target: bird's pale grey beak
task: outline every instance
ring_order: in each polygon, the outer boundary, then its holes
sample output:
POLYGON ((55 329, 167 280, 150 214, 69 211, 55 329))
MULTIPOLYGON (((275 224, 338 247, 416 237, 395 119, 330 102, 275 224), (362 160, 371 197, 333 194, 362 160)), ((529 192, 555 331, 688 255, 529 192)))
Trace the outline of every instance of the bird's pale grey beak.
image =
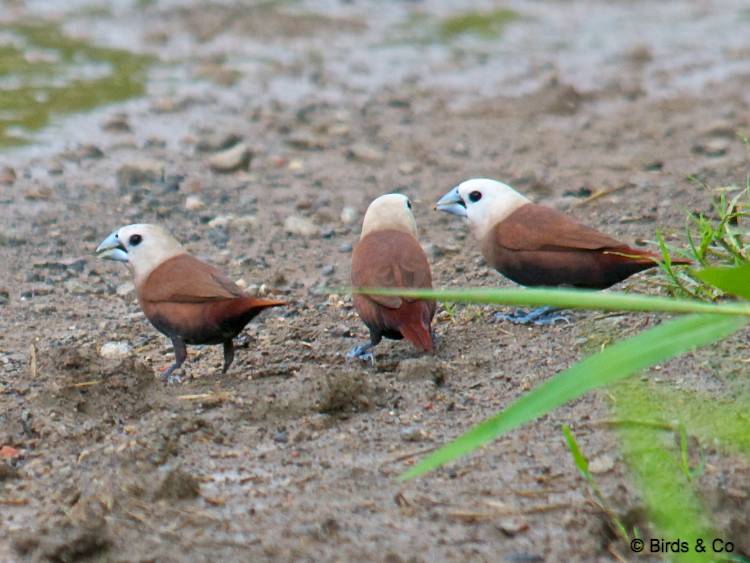
POLYGON ((126 249, 118 237, 118 231, 115 231, 102 241, 95 251, 100 258, 128 262, 128 254, 126 249))
POLYGON ((455 187, 438 200, 435 205, 435 209, 459 216, 465 217, 467 214, 466 206, 464 202, 460 197, 458 187, 455 187))

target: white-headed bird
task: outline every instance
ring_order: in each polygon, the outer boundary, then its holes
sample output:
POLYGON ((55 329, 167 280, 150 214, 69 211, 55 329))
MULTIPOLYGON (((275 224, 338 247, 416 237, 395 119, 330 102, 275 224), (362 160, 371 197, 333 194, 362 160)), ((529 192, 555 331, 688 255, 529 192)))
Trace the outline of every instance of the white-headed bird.
MULTIPOLYGON (((432 288, 430 267, 426 256, 417 239, 417 230, 409 198, 400 194, 386 194, 375 199, 368 208, 363 221, 361 236, 353 251, 351 281, 354 288, 432 288)), ((353 300, 355 308, 370 332, 370 341, 357 346, 347 355, 352 358, 372 359, 371 349, 379 343, 383 337, 394 339, 406 339, 419 350, 429 352, 433 351, 431 323, 436 307, 434 301, 394 296, 382 296, 355 294, 353 300)))
POLYGON ((223 344, 224 356, 223 374, 227 371, 234 358, 233 340, 254 317, 264 309, 284 305, 282 301, 255 298, 245 294, 240 287, 214 267, 188 254, 185 248, 165 229, 151 224, 134 224, 120 228, 108 236, 95 251, 102 258, 126 262, 133 274, 138 300, 145 315, 155 328, 170 338, 174 347, 175 361, 162 375, 169 381, 173 372, 183 364, 187 357, 186 344, 223 344))
MULTIPOLYGON (((594 229, 585 226, 559 211, 534 203, 508 185, 489 179, 470 179, 453 188, 437 202, 436 209, 466 218, 474 237, 480 242, 482 254, 490 266, 506 277, 523 286, 534 287, 542 286, 605 289, 640 271, 657 266, 659 255, 648 251, 634 248, 594 229)), ((496 318, 522 323, 549 324, 564 318, 553 314, 552 308, 540 308, 528 314, 497 315, 496 318)), ((690 260, 674 259, 674 264, 689 264, 690 260)))

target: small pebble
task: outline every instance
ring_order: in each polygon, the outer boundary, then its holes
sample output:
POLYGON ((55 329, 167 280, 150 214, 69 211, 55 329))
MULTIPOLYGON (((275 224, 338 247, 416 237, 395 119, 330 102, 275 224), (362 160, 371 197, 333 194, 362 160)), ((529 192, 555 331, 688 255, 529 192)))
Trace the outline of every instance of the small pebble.
POLYGON ((404 162, 398 166, 398 170, 401 174, 408 175, 412 174, 418 170, 418 166, 416 163, 408 161, 409 162, 404 162))
POLYGON ((529 527, 528 523, 521 518, 516 517, 502 519, 497 525, 498 527, 505 535, 512 537, 523 531, 526 531, 529 527))
POLYGON ((284 229, 286 233, 304 236, 312 236, 318 233, 318 227, 310 220, 306 218, 298 216, 288 216, 284 222, 284 229))
POLYGON ((103 151, 95 145, 91 144, 81 145, 77 151, 78 158, 83 159, 101 159, 104 155, 103 151))
POLYGON ((339 247, 339 251, 343 253, 348 253, 352 251, 353 247, 353 245, 349 242, 343 242, 339 247))
POLYGON ((286 431, 287 430, 279 430, 274 434, 273 439, 275 442, 280 443, 287 443, 288 441, 288 435, 286 431))
POLYGON ((355 222, 358 216, 356 209, 352 207, 348 206, 343 208, 340 215, 340 219, 342 223, 347 225, 351 224, 355 222))
POLYGON ((196 150, 203 152, 216 152, 224 150, 234 146, 242 141, 242 136, 234 132, 215 132, 213 133, 208 133, 196 143, 196 150))
POLYGON ((125 114, 116 114, 105 121, 102 125, 102 129, 106 131, 124 133, 131 132, 132 130, 127 117, 125 114))
POLYGON ((57 160, 52 160, 48 166, 47 170, 50 175, 59 175, 63 174, 64 170, 64 166, 61 161, 57 160))
POLYGON ((335 337, 341 337, 348 338, 352 336, 352 332, 350 327, 344 324, 339 324, 331 330, 331 335, 335 337))
POLYGON ((121 341, 109 341, 104 343, 99 350, 99 355, 104 358, 109 359, 117 359, 126 357, 130 355, 132 349, 128 342, 121 341))
POLYGON ((230 215, 221 215, 214 218, 209 221, 208 226, 212 228, 236 228, 246 230, 254 229, 257 225, 257 217, 253 215, 249 215, 237 216, 229 214, 230 215))
POLYGON ((128 281, 121 284, 117 286, 116 290, 116 294, 121 297, 125 297, 125 296, 129 295, 135 291, 135 287, 132 282, 128 281))
POLYGON ((116 174, 117 183, 121 190, 133 186, 160 181, 164 176, 164 166, 161 162, 145 159, 141 159, 122 165, 118 170, 116 174))
POLYGON ((185 203, 185 209, 189 211, 196 211, 201 210, 205 208, 205 204, 201 198, 195 195, 191 195, 186 198, 185 203))
POLYGON ((299 172, 303 170, 304 170, 304 164, 301 160, 295 159, 290 161, 287 167, 290 171, 295 172, 299 172))
POLYGON ((76 279, 67 279, 63 284, 63 286, 67 292, 77 295, 82 295, 86 294, 90 292, 90 287, 82 283, 76 279))
POLYGON ((385 155, 383 151, 377 147, 363 143, 355 143, 348 148, 347 155, 350 159, 371 163, 382 163, 385 159, 385 155))
POLYGON ((252 152, 248 146, 244 143, 239 143, 230 148, 215 154, 209 158, 208 163, 210 167, 214 172, 223 173, 228 173, 248 169, 252 158, 252 152))
POLYGON ((321 136, 308 133, 295 133, 287 139, 287 143, 294 148, 306 150, 319 150, 327 147, 327 140, 321 136))
POLYGON ((0 184, 7 185, 12 185, 16 180, 17 176, 15 170, 9 166, 4 166, 0 171, 0 184))
POLYGON ((404 428, 400 430, 400 436, 403 441, 410 442, 420 442, 429 439, 429 436, 421 427, 414 426, 410 427, 404 428))
POLYGON ((606 473, 610 471, 614 468, 615 462, 614 457, 608 454, 603 455, 599 456, 592 459, 589 465, 589 471, 593 474, 602 474, 606 473))
POLYGON ((715 138, 704 142, 698 143, 693 146, 693 152, 700 154, 703 154, 709 157, 717 157, 725 155, 728 152, 731 142, 728 138, 715 138))
POLYGON ((456 156, 469 156, 469 150, 466 144, 462 142, 458 142, 451 148, 451 153, 456 156))

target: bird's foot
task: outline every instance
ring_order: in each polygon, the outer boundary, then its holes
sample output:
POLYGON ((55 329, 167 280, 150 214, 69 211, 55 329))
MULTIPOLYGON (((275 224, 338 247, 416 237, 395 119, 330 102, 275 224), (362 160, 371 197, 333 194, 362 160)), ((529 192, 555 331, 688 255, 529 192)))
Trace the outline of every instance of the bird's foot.
POLYGON ((248 335, 243 333, 233 340, 234 349, 241 349, 248 348, 252 343, 253 339, 248 335))
POLYGON ((163 381, 167 384, 178 384, 182 383, 182 375, 181 371, 177 366, 173 365, 166 369, 161 375, 163 381))
POLYGON ((346 356, 349 360, 359 359, 360 360, 367 363, 368 362, 374 365, 374 357, 371 351, 372 345, 370 342, 367 342, 356 346, 349 351, 346 356))
POLYGON ((435 331, 431 330, 430 332, 433 345, 433 348, 437 348, 438 343, 440 342, 440 338, 435 331))
POLYGON ((558 309, 547 306, 537 308, 527 312, 521 309, 516 310, 512 314, 500 313, 495 313, 492 318, 494 322, 507 321, 511 322, 515 324, 528 325, 533 324, 539 326, 550 326, 560 322, 570 324, 569 318, 563 315, 558 314, 558 309))
POLYGON ((171 374, 165 378, 165 382, 169 385, 174 385, 181 384, 183 380, 182 381, 182 377, 179 372, 171 374))

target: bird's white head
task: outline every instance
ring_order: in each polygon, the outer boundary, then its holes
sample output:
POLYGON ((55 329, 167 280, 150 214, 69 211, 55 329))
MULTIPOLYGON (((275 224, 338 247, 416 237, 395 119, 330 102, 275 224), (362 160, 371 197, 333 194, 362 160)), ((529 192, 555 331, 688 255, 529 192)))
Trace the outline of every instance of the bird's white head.
POLYGON ((436 209, 467 218, 473 233, 477 239, 482 240, 492 228, 520 207, 531 201, 509 186, 496 180, 481 178, 477 178, 464 181, 444 195, 435 205, 436 209))
POLYGON ((132 224, 121 228, 113 232, 97 247, 96 252, 100 258, 126 262, 132 271, 137 286, 144 281, 153 270, 167 260, 176 256, 187 252, 184 248, 170 233, 160 226, 149 224, 132 224))
POLYGON ((393 229, 407 232, 416 237, 417 233, 416 223, 412 211, 412 203, 406 195, 393 193, 382 195, 374 200, 367 209, 363 222, 361 238, 376 230, 393 229))

